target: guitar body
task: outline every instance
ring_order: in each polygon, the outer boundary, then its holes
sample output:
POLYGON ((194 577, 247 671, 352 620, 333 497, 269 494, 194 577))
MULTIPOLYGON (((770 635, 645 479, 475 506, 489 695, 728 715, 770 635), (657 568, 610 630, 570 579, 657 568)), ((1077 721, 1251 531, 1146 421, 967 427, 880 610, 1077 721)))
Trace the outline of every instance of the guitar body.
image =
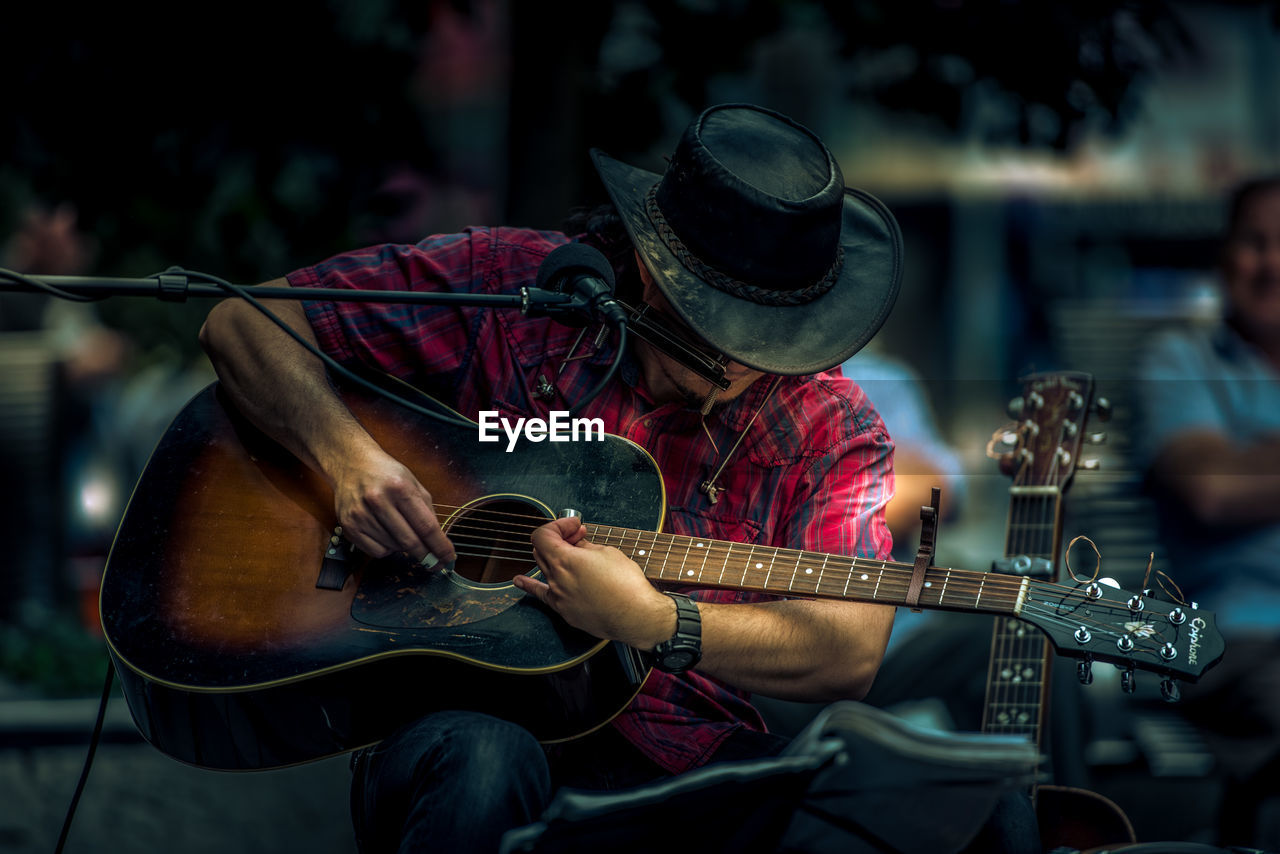
POLYGON ((1136 842, 1136 834, 1128 818, 1117 804, 1104 796, 1085 789, 1052 785, 1042 785, 1037 788, 1035 805, 1042 849, 1047 851, 1060 847, 1082 850, 1108 845, 1116 845, 1136 842))
POLYGON ((627 705, 648 674, 635 650, 581 633, 509 582, 515 573, 536 572, 529 543, 486 536, 485 515, 524 519, 525 533, 571 507, 592 524, 657 530, 665 512, 664 484, 652 458, 636 444, 611 435, 593 443, 521 443, 509 454, 505 443, 479 443, 475 430, 445 425, 369 393, 343 392, 349 406, 377 441, 431 489, 440 520, 461 554, 455 570, 425 570, 402 556, 370 561, 336 537, 332 492, 324 480, 236 414, 215 382, 177 416, 148 463, 122 520, 104 574, 100 598, 104 632, 133 716, 144 736, 163 752, 188 763, 216 769, 262 769, 309 761, 372 743, 428 712, 447 708, 472 709, 515 720, 546 742, 574 738, 605 723, 627 705))

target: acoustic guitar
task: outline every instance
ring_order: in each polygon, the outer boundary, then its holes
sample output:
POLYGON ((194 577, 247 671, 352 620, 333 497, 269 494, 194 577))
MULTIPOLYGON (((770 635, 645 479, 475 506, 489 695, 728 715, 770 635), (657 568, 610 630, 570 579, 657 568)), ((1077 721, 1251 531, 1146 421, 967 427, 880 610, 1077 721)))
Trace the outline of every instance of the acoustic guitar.
MULTIPOLYGON (((1083 372, 1056 372, 1025 377, 1020 395, 1011 402, 1010 410, 1019 420, 1006 450, 1013 469, 1004 560, 996 562, 995 571, 1056 582, 1060 575, 1058 559, 1062 543, 1063 499, 1080 464, 1080 455, 1087 441, 1101 442, 1104 436, 1085 432, 1090 412, 1106 413, 1110 405, 1099 399, 1095 408, 1093 376, 1083 372)), ((1018 618, 1000 618, 994 624, 982 723, 982 732, 1020 736, 1040 748, 1047 725, 1053 649, 1040 632, 1018 618)), ((1032 783, 1029 794, 1035 803, 1044 851, 1066 845, 1081 849, 1136 840, 1132 826, 1121 809, 1106 797, 1084 789, 1032 783)), ((1092 678, 1087 663, 1080 672, 1086 679, 1092 678)))
POLYGON ((151 744, 181 761, 213 769, 263 769, 310 761, 370 744, 430 710, 464 707, 514 720, 546 742, 573 738, 599 727, 627 706, 648 673, 637 650, 580 633, 510 582, 516 573, 536 574, 530 531, 569 508, 585 517, 593 541, 622 549, 659 585, 686 585, 901 605, 919 598, 917 607, 1018 617, 1046 633, 1061 654, 1116 663, 1195 681, 1224 651, 1212 614, 1153 604, 1138 614, 1126 602, 1131 595, 1091 585, 1062 585, 977 572, 808 552, 660 533, 666 506, 661 473, 644 449, 618 436, 591 443, 524 443, 509 453, 463 426, 449 427, 366 391, 343 390, 345 402, 379 443, 430 486, 438 516, 461 556, 453 570, 424 568, 403 558, 368 559, 346 545, 337 526, 331 492, 324 480, 254 428, 229 405, 216 382, 190 402, 167 430, 137 484, 110 553, 100 592, 103 629, 135 722, 151 744))

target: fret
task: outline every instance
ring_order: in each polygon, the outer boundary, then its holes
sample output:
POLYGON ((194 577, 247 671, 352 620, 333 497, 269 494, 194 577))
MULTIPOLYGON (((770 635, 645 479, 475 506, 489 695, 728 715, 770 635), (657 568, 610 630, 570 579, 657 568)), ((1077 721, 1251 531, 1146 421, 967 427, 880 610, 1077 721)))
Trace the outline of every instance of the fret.
POLYGON ((641 532, 637 530, 636 533, 635 543, 632 547, 632 557, 639 564, 642 559, 644 568, 648 568, 650 548, 641 548, 641 532))
MULTIPOLYGON (((645 558, 645 568, 649 568, 649 563, 658 559, 658 535, 650 531, 649 536, 649 556, 645 558)), ((662 566, 667 566, 667 555, 671 553, 671 548, 668 547, 666 552, 662 554, 662 566)), ((662 568, 659 567, 658 576, 662 575, 662 568)))
POLYGON ((680 565, 676 572, 677 578, 682 577, 685 565, 687 561, 690 549, 690 545, 686 544, 683 553, 680 565))
MULTIPOLYGON (((664 578, 668 560, 671 554, 671 541, 668 539, 665 552, 663 554, 662 559, 662 563, 659 569, 659 577, 660 579, 664 578)), ((654 533, 654 545, 656 546, 658 537, 658 533, 654 533)))
POLYGON ((882 560, 875 586, 872 592, 872 599, 875 599, 878 595, 878 591, 883 579, 884 572, 886 568, 887 561, 882 560))
MULTIPOLYGON (((697 572, 697 578, 701 578, 702 572, 705 568, 709 555, 710 549, 705 542, 697 542, 697 547, 703 549, 703 561, 697 572)), ((693 577, 695 573, 691 568, 687 573, 688 577, 693 577)))
MULTIPOLYGON (((821 592, 822 570, 830 556, 822 555, 823 561, 815 578, 812 564, 817 554, 809 552, 800 552, 797 563, 797 570, 801 564, 811 564, 804 567, 803 576, 807 584, 812 583, 812 588, 805 588, 816 594, 821 592)), ((793 575, 793 585, 795 579, 799 575, 793 575)))
MULTIPOLYGON (((744 571, 744 578, 746 572, 750 571, 752 567, 755 545, 750 545, 748 555, 745 562, 747 567, 744 571)), ((772 569, 772 562, 771 562, 764 579, 763 588, 768 590, 768 584, 772 569)), ((756 561, 754 567, 757 571, 765 567, 762 562, 756 561)))
POLYGON ((1062 494, 1061 488, 1055 485, 1017 486, 1010 486, 1010 495, 1016 497, 1056 497, 1062 494))
MULTIPOLYGON (((709 541, 700 544, 704 549, 704 554, 703 561, 698 570, 696 576, 696 582, 701 583, 708 561, 715 546, 715 541, 709 541)), ((727 563, 728 557, 732 550, 732 544, 728 544, 728 548, 724 559, 727 563)), ((723 566, 720 573, 723 574, 723 566)))
POLYGON ((631 548, 632 559, 640 558, 644 558, 647 566, 647 554, 648 550, 640 548, 641 540, 641 530, 636 530, 631 532, 635 534, 635 541, 631 548))

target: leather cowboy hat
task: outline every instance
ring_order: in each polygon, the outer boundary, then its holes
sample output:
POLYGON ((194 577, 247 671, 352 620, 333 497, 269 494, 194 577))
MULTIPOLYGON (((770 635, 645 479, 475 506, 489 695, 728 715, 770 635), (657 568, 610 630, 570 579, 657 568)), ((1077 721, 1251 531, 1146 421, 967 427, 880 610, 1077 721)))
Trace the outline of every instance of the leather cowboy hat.
POLYGON ((838 365, 864 346, 885 321, 896 299, 901 279, 902 239, 897 223, 885 206, 868 193, 844 187, 842 173, 828 149, 812 132, 781 114, 752 105, 732 104, 708 108, 685 130, 663 176, 622 163, 594 148, 590 154, 635 246, 660 289, 681 319, 715 348, 747 367, 773 374, 796 375, 815 373, 838 365))

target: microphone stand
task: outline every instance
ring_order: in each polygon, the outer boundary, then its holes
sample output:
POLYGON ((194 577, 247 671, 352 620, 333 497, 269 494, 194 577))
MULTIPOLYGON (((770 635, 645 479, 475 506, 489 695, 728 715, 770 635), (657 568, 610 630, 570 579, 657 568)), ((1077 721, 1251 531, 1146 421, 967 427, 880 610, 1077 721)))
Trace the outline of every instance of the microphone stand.
MULTIPOLYGON (((169 302, 184 303, 190 298, 225 298, 233 296, 246 300, 337 373, 416 412, 449 424, 470 427, 474 425, 408 401, 357 375, 308 343, 294 330, 260 303, 259 299, 321 299, 330 301, 518 309, 527 316, 567 317, 591 311, 591 306, 579 295, 525 286, 517 294, 464 294, 387 290, 362 291, 349 289, 299 288, 262 285, 252 286, 235 285, 208 274, 172 267, 164 272, 143 278, 131 278, 29 275, 0 268, 0 292, 22 292, 43 294, 75 301, 95 301, 114 296, 150 297, 169 302)), ((604 379, 581 401, 570 410, 574 414, 595 398, 616 372, 625 348, 626 325, 618 325, 620 336, 618 353, 604 379)))
POLYGON ((422 304, 495 308, 517 308, 528 316, 556 315, 563 312, 577 312, 587 308, 586 302, 575 295, 524 286, 518 294, 461 294, 391 290, 367 290, 280 287, 267 285, 237 286, 192 282, 191 277, 212 282, 213 276, 170 267, 166 272, 142 278, 64 276, 46 276, 35 274, 20 274, 0 268, 0 291, 31 292, 57 296, 68 294, 88 300, 98 300, 114 296, 151 297, 170 302, 185 302, 190 298, 227 298, 242 289, 257 298, 268 299, 323 300, 347 302, 422 304))

